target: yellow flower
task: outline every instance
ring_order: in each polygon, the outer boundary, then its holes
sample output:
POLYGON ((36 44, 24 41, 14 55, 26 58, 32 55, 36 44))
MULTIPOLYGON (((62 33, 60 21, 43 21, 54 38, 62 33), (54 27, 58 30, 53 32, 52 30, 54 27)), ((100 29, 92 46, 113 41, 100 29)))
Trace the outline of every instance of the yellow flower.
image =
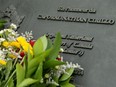
POLYGON ((2 60, 0 60, 0 64, 2 65, 6 65, 6 61, 2 60))
POLYGON ((2 43, 3 46, 7 48, 9 46, 9 42, 5 41, 2 43))
POLYGON ((21 36, 17 38, 17 40, 22 47, 25 52, 28 52, 28 48, 29 49, 31 54, 33 55, 32 46, 28 43, 24 37, 21 36))
POLYGON ((9 54, 8 56, 13 59, 17 58, 18 57, 12 54, 9 54))
POLYGON ((31 54, 33 54, 32 48, 30 44, 28 43, 26 43, 22 46, 25 52, 28 52, 28 48, 29 49, 31 54))
POLYGON ((17 41, 22 45, 28 42, 26 40, 24 37, 21 36, 17 38, 17 41))
POLYGON ((18 42, 14 41, 9 44, 12 46, 16 46, 14 47, 20 48, 20 44, 18 42))

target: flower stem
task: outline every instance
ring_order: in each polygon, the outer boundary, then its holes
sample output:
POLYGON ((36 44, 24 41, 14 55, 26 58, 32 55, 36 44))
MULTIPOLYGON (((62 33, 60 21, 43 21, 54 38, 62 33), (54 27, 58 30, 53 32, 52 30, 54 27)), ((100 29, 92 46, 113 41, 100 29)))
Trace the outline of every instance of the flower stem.
MULTIPOLYGON (((13 76, 16 72, 16 69, 15 69, 7 81, 4 87, 7 87, 9 82, 13 76)), ((24 59, 19 63, 22 64, 24 60, 24 59)))
MULTIPOLYGON (((16 65, 18 58, 16 58, 14 63, 13 66, 14 67, 16 65)), ((19 53, 23 50, 19 49, 21 50, 17 53, 19 53)))
POLYGON ((9 78, 4 87, 7 87, 8 84, 11 79, 16 72, 16 68, 9 78))

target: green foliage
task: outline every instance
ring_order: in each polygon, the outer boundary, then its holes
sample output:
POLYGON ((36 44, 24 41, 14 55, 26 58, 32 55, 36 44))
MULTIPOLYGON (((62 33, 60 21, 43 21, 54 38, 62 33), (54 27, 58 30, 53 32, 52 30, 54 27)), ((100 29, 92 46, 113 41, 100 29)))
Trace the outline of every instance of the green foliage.
POLYGON ((61 44, 62 40, 61 42, 61 37, 60 33, 57 33, 56 36, 53 46, 53 49, 49 56, 50 59, 56 59, 59 53, 61 44))
POLYGON ((0 23, 0 28, 3 28, 4 27, 4 23, 0 23))
MULTIPOLYGON (((0 66, 0 87, 4 86, 7 82, 9 78, 9 76, 10 76, 13 69, 12 65, 12 61, 10 60, 8 61, 6 66, 0 66)), ((8 84, 11 85, 11 82, 8 84)), ((10 86, 9 85, 9 87, 10 87, 10 86)))
POLYGON ((61 87, 75 87, 73 84, 69 83, 64 83, 66 84, 61 84, 61 87))
POLYGON ((60 82, 60 87, 75 87, 73 84, 69 83, 71 78, 70 76, 67 80, 60 82))
POLYGON ((51 48, 53 46, 52 42, 48 37, 48 42, 47 40, 48 44, 47 42, 48 46, 47 44, 47 49, 51 48))
POLYGON ((50 59, 52 60, 47 60, 49 61, 45 62, 44 67, 44 69, 52 68, 58 65, 62 65, 66 63, 53 59, 50 59))
POLYGON ((11 78, 8 83, 8 87, 14 87, 14 85, 13 78, 11 78))
POLYGON ((0 20, 0 23, 6 23, 8 21, 4 20, 0 20))
POLYGON ((70 77, 74 71, 74 68, 70 68, 65 71, 68 73, 64 74, 63 75, 60 79, 60 81, 64 81, 68 79, 69 77, 70 79, 70 77))
MULTIPOLYGON (((28 53, 27 53, 22 61, 24 63, 17 63, 13 71, 12 62, 13 61, 10 61, 8 62, 4 73, 3 74, 5 74, 5 81, 3 80, 4 82, 0 82, 0 87, 4 86, 1 84, 6 83, 5 86, 5 87, 9 86, 7 87, 58 87, 57 85, 51 84, 49 85, 45 83, 47 78, 45 78, 46 73, 49 73, 50 69, 51 70, 55 71, 57 69, 54 67, 58 66, 63 65, 66 63, 61 61, 56 60, 56 59, 58 56, 61 44, 61 37, 60 33, 57 33, 55 40, 53 44, 52 43, 49 38, 48 40, 45 35, 39 38, 35 43, 33 47, 33 52, 34 55, 31 54, 29 50, 28 49, 28 53)), ((54 75, 52 79, 57 83, 60 84, 60 87, 75 87, 75 86, 69 83, 70 79, 70 77, 75 69, 72 68, 65 71, 69 74, 62 74, 61 77, 58 77, 54 75)), ((0 73, 1 75, 2 73, 0 71, 0 73)), ((2 79, 0 79, 0 81, 2 81, 2 79)), ((2 76, 1 78, 3 78, 2 76)))
POLYGON ((5 23, 8 21, 4 20, 0 20, 0 28, 3 28, 5 23))
POLYGON ((39 83, 42 78, 43 68, 43 63, 41 62, 38 67, 38 68, 35 73, 34 77, 36 80, 37 78, 39 83))
POLYGON ((39 54, 40 54, 46 50, 47 46, 47 39, 45 35, 41 37, 35 42, 33 49, 34 53, 35 56, 39 54))
POLYGON ((16 70, 17 82, 17 86, 24 80, 25 76, 25 71, 23 67, 19 64, 16 65, 16 70))
POLYGON ((32 59, 32 60, 28 62, 28 70, 26 75, 28 78, 31 74, 35 73, 34 72, 38 67, 40 63, 44 61, 47 56, 49 56, 50 51, 51 53, 52 48, 51 48, 47 50, 42 53, 40 54, 42 55, 38 55, 32 59))
POLYGON ((28 79, 24 79, 17 87, 26 87, 37 82, 39 80, 37 80, 30 78, 26 78, 28 79))
POLYGON ((6 67, 6 75, 5 80, 7 80, 13 67, 12 65, 12 61, 8 61, 6 67))
POLYGON ((31 49, 28 49, 28 53, 27 54, 28 58, 28 62, 32 60, 33 58, 33 57, 29 50, 31 49))

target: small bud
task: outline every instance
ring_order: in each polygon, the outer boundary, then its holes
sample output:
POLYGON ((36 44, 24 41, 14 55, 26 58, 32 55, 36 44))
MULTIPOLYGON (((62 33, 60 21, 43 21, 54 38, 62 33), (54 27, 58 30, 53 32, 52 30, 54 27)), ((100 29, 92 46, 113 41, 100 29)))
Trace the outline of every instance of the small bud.
POLYGON ((49 74, 45 74, 45 78, 49 78, 51 76, 49 74))
POLYGON ((55 58, 59 61, 61 61, 61 58, 55 58))
POLYGON ((30 40, 29 42, 31 45, 33 47, 35 43, 35 40, 30 40))
POLYGON ((60 52, 64 52, 64 49, 62 48, 60 48, 60 52))
POLYGON ((20 56, 23 58, 25 55, 26 54, 22 51, 21 53, 20 51, 20 56))
POLYGON ((59 66, 55 66, 56 70, 57 69, 61 68, 59 66))
POLYGON ((62 56, 58 55, 58 59, 59 58, 62 56))
POLYGON ((40 81, 40 83, 43 83, 43 77, 40 81))

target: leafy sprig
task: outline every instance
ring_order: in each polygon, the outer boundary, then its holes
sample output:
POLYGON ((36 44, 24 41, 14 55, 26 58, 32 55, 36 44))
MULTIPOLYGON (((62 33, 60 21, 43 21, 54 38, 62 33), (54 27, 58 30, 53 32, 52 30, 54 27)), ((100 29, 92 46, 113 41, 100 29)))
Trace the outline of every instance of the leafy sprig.
MULTIPOLYGON (((16 39, 15 43, 17 43, 17 45, 15 44, 12 45, 17 47, 19 43, 22 47, 18 48, 15 47, 15 48, 10 45, 8 46, 13 50, 17 51, 18 49, 18 52, 20 55, 21 51, 27 50, 26 51, 23 56, 22 59, 17 58, 8 60, 6 66, 0 66, 0 76, 1 74, 0 81, 0 87, 75 87, 74 85, 70 83, 70 80, 75 68, 82 69, 78 64, 75 64, 63 61, 63 57, 59 59, 59 55, 58 57, 61 48, 61 44, 62 42, 60 33, 57 33, 54 42, 52 43, 50 39, 46 37, 46 35, 43 36, 37 39, 35 43, 31 46, 26 40, 23 36, 21 36, 15 35, 17 36, 13 39, 16 39), (18 44, 18 40, 19 42, 18 44), (26 45, 26 49, 25 47, 26 45), (27 49, 28 47, 28 51, 27 49)), ((10 40, 7 40, 8 44, 9 43, 8 41, 10 40)), ((3 38, 6 40, 3 36, 2 38, 3 38)), ((7 45, 6 48, 7 49, 8 49, 7 45)), ((9 35, 5 36, 8 37, 9 35)), ((3 40, 2 44, 4 42, 3 40)), ((3 47, 2 50, 4 47, 3 45, 3 47)), ((33 43, 32 41, 31 43, 33 43)), ((7 55, 6 57, 8 57, 7 55)))

